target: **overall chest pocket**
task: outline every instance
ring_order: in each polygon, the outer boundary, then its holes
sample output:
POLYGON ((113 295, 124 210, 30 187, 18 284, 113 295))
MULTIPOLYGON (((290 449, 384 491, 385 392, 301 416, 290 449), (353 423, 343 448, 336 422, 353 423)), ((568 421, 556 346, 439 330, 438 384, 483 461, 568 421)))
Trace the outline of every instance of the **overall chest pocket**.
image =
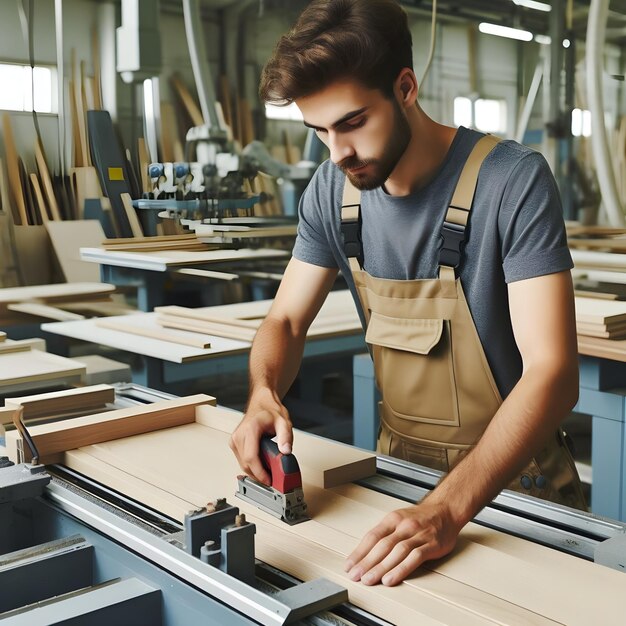
POLYGON ((412 424, 417 423, 437 425, 459 426, 460 422, 453 360, 450 321, 442 319, 418 319, 396 318, 372 311, 366 334, 366 340, 372 347, 377 383, 383 397, 383 415, 391 427, 408 435, 417 436, 411 432, 412 424))

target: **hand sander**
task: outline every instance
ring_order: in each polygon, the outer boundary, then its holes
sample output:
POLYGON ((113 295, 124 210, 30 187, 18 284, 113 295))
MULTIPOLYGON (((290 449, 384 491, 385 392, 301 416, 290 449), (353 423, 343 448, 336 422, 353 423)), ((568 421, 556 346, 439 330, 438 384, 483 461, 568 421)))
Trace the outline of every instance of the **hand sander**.
POLYGON ((279 451, 278 446, 269 436, 263 436, 260 442, 260 456, 265 468, 271 476, 271 486, 267 486, 247 476, 238 476, 238 490, 236 496, 281 519, 291 525, 310 519, 306 514, 307 506, 304 500, 301 473, 297 460, 293 454, 284 454, 279 451))

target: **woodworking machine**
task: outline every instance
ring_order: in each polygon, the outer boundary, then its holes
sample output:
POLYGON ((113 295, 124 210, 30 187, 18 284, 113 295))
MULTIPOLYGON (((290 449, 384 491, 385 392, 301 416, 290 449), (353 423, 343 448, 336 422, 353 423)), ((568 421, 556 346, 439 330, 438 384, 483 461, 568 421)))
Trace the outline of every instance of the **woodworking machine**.
MULTIPOLYGON (((238 511, 235 494, 226 494, 200 509, 187 512, 183 524, 62 465, 9 465, 0 459, 0 619, 8 625, 64 623, 98 625, 117 623, 138 625, 251 624, 379 625, 387 623, 349 603, 346 590, 326 579, 301 582, 254 558, 255 527, 238 511)), ((505 491, 478 515, 475 522, 584 558, 623 570, 625 525, 515 493, 505 491)), ((439 473, 387 457, 377 458, 377 474, 358 483, 363 486, 411 502, 421 499, 439 480, 439 473)), ((144 404, 173 396, 127 383, 116 385, 115 408, 144 404)))

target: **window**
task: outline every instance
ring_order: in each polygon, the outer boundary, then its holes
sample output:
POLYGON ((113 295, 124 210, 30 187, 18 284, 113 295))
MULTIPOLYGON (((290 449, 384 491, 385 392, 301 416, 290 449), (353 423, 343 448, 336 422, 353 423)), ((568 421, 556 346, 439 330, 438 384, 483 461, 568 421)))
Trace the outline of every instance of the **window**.
POLYGON ((456 97, 454 101, 454 124, 457 126, 464 126, 476 129, 483 132, 496 133, 506 133, 507 119, 506 103, 504 100, 488 99, 473 99, 466 97, 456 97))
POLYGON ((34 67, 34 73, 30 66, 17 64, 0 64, 0 109, 15 111, 33 111, 33 98, 35 112, 46 113, 55 113, 53 106, 53 69, 46 67, 34 67))
POLYGON ((589 110, 583 110, 576 108, 572 110, 571 127, 571 131, 573 136, 577 137, 581 136, 588 137, 591 135, 591 114, 589 110))
POLYGON ((301 112, 295 103, 285 106, 279 106, 268 104, 265 105, 266 115, 266 119, 283 120, 302 121, 303 119, 301 112))

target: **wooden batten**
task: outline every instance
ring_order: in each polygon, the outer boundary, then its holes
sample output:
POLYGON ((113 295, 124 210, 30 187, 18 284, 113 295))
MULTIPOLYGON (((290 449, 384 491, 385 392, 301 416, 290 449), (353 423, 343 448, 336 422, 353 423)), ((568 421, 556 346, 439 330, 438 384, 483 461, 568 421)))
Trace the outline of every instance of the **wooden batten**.
MULTIPOLYGON (((59 453, 89 445, 195 422, 195 407, 202 404, 215 403, 215 398, 204 394, 198 394, 181 399, 162 401, 140 407, 132 407, 33 427, 28 430, 40 455, 40 462, 47 463, 51 459, 57 459, 59 453)), ((11 431, 6 434, 7 453, 14 462, 21 460, 22 439, 17 431, 11 431)), ((29 461, 32 457, 26 445, 23 450, 24 460, 29 461)))
POLYGON ((101 384, 60 391, 17 397, 10 397, 5 399, 5 409, 15 409, 22 405, 24 409, 23 415, 24 419, 46 416, 53 416, 68 411, 80 409, 85 411, 106 405, 115 401, 115 389, 109 385, 101 384))

